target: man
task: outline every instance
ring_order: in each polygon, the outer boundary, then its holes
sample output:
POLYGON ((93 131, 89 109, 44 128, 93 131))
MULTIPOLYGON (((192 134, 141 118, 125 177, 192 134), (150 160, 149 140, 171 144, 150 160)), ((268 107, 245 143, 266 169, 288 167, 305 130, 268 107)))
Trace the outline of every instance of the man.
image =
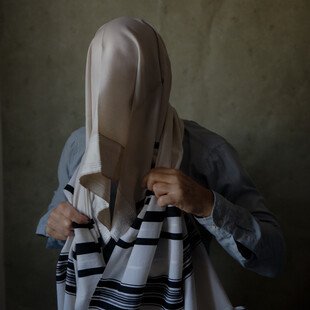
POLYGON ((193 122, 181 120, 169 103, 171 79, 170 62, 162 39, 153 27, 142 20, 119 18, 106 24, 97 31, 88 51, 86 74, 86 131, 82 128, 74 132, 68 140, 63 151, 59 166, 59 186, 47 213, 40 221, 37 233, 49 236, 48 246, 62 245, 59 240, 66 240, 57 265, 58 297, 59 309, 84 309, 90 307, 105 309, 124 309, 146 307, 182 309, 223 309, 231 306, 215 275, 201 242, 200 232, 207 247, 211 235, 244 267, 266 276, 275 276, 281 269, 283 261, 284 243, 278 223, 265 206, 263 199, 241 166, 234 150, 224 139, 193 122))

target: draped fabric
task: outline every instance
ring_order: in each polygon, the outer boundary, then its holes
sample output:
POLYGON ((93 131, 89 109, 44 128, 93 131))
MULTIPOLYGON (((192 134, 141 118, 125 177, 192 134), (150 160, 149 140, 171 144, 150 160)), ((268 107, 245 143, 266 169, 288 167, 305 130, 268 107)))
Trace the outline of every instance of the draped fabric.
POLYGON ((169 98, 171 86, 171 73, 170 62, 162 39, 152 26, 141 20, 123 17, 111 21, 102 26, 97 32, 89 47, 87 58, 86 73, 86 149, 75 185, 77 192, 74 198, 74 206, 84 205, 84 188, 109 203, 111 182, 116 180, 118 184, 112 223, 109 223, 110 215, 109 207, 98 216, 103 219, 111 235, 116 239, 126 231, 137 215, 135 203, 143 199, 145 194, 141 184, 142 177, 149 171, 154 159, 154 145, 159 148, 156 152, 161 155, 156 164, 162 167, 178 167, 182 158, 183 122, 179 119, 176 112, 169 104, 169 98))
POLYGON ((97 31, 88 51, 86 70, 86 149, 80 165, 64 190, 68 200, 78 210, 91 218, 91 223, 80 225, 74 223, 74 236, 68 237, 57 264, 57 287, 58 309, 212 309, 224 310, 232 308, 213 270, 192 218, 174 206, 159 207, 154 193, 141 188, 142 177, 153 167, 166 167, 178 169, 182 158, 183 123, 169 103, 171 80, 170 62, 162 39, 153 27, 142 20, 123 17, 107 23, 97 31), (117 185, 115 205, 113 212, 110 204, 110 192, 112 183, 117 185))
MULTIPOLYGON (((192 218, 184 214, 175 206, 159 207, 156 202, 156 198, 152 192, 147 191, 142 209, 125 234, 117 240, 111 238, 106 244, 102 239, 99 228, 93 220, 88 224, 74 225, 74 237, 69 237, 59 257, 56 274, 57 284, 58 309, 147 309, 187 309, 224 310, 233 309, 213 269, 192 218)), ((65 191, 68 201, 72 201, 74 186, 67 184, 65 191)))

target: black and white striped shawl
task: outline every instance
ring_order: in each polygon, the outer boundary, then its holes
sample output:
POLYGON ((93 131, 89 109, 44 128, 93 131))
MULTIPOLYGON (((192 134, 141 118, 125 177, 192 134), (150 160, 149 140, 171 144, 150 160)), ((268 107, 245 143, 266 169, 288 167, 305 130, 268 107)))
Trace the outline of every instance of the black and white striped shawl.
MULTIPOLYGON (((88 309, 127 309, 184 309, 188 310, 197 309, 233 309, 230 304, 214 272, 193 221, 189 216, 183 214, 176 206, 158 207, 156 198, 152 192, 147 190, 143 208, 126 233, 118 241, 111 238, 109 242, 104 244, 94 219, 88 224, 79 225, 74 223, 74 236, 68 238, 61 252, 57 265, 57 287, 58 309, 68 310, 75 309, 81 310, 88 309)), ((71 202, 74 189, 71 185, 67 185, 65 191, 67 198, 71 202)))

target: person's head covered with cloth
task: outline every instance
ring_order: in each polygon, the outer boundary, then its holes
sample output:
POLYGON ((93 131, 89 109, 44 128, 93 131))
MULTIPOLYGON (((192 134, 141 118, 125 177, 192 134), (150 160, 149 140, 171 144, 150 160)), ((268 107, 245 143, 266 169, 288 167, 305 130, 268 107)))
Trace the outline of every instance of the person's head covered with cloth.
POLYGON ((152 159, 156 161, 153 166, 158 166, 172 168, 178 168, 182 158, 182 147, 183 123, 178 117, 176 111, 169 105, 169 98, 171 86, 171 71, 169 58, 164 43, 160 36, 152 26, 142 20, 125 17, 121 17, 104 24, 97 32, 89 47, 87 58, 86 73, 86 150, 80 167, 79 176, 80 184, 94 194, 109 202, 111 181, 117 182, 118 186, 111 234, 117 237, 124 233, 136 216, 136 203, 144 198, 145 191, 141 186, 142 177, 151 169, 152 159))

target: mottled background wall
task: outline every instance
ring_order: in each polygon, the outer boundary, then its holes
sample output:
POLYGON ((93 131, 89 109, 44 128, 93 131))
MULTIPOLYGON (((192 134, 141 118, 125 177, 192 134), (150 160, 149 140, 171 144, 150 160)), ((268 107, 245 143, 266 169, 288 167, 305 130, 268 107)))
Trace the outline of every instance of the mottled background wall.
POLYGON ((237 149, 245 166, 268 201, 268 206, 277 216, 283 228, 288 248, 286 270, 278 279, 268 279, 242 269, 217 246, 213 246, 213 258, 219 275, 233 303, 247 305, 249 309, 305 309, 309 287, 309 177, 309 128, 310 0, 244 0, 138 1, 116 0, 112 1, 56 0, 8 0, 1 2, 1 85, 3 137, 6 289, 7 310, 55 309, 54 269, 57 252, 44 249, 44 240, 34 235, 36 224, 51 199, 56 183, 56 167, 63 144, 70 132, 83 124, 84 74, 86 52, 94 32, 105 22, 114 17, 125 15, 142 17, 154 24, 163 36, 172 61, 173 83, 171 101, 182 117, 194 120, 226 137, 237 149))
MULTIPOLYGON (((2 156, 2 127, 1 114, 1 110, 0 112, 0 309, 4 308, 5 304, 5 296, 4 275, 5 271, 4 266, 4 240, 3 236, 4 230, 4 222, 3 215, 4 217, 3 198, 3 168, 2 163, 3 165, 2 156)), ((0 102, 0 107, 1 105, 1 100, 0 102)))

